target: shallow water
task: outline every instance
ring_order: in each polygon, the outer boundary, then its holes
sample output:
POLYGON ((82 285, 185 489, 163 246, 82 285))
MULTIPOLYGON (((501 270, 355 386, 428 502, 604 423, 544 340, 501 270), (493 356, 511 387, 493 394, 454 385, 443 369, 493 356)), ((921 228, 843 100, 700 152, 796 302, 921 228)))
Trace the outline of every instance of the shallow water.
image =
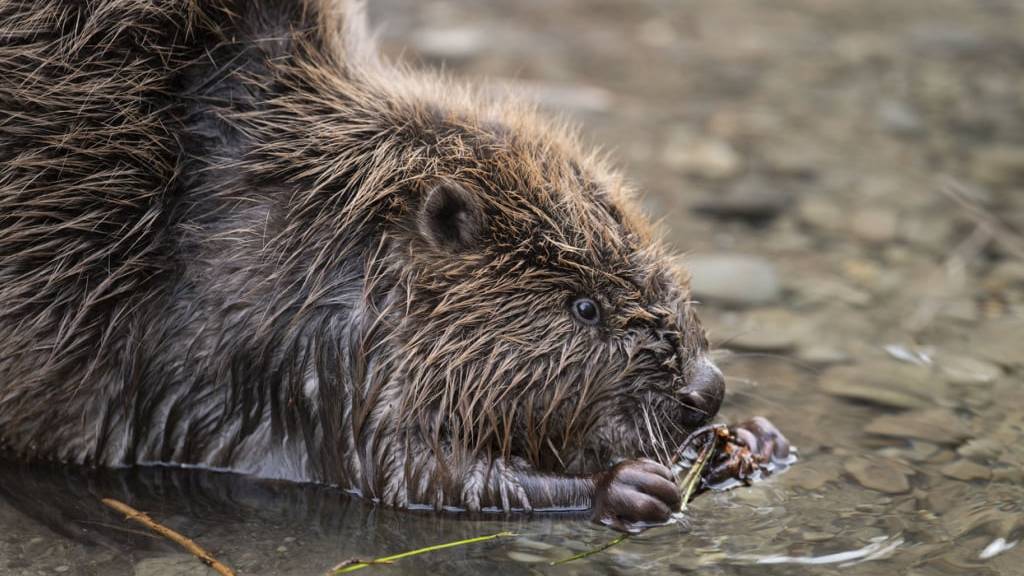
POLYGON ((603 544, 616 536, 577 515, 503 518, 404 513, 381 509, 331 489, 266 482, 198 471, 150 470, 101 474, 0 464, 0 574, 205 574, 207 568, 101 506, 98 497, 121 498, 198 541, 243 574, 320 574, 344 559, 373 557, 511 529, 517 536, 425 555, 360 573, 595 573, 807 574, 1024 575, 1024 97, 1024 3, 1012 0, 786 1, 531 0, 503 3, 380 0, 371 13, 389 53, 444 66, 457 75, 526 85, 543 106, 576 118, 590 141, 609 146, 642 193, 647 210, 664 221, 667 242, 688 253, 703 311, 729 382, 724 420, 766 415, 799 447, 800 461, 788 472, 751 487, 698 497, 681 523, 652 530, 586 559, 553 568, 546 563, 603 544), (734 264, 724 278, 710 278, 722 261, 734 264))

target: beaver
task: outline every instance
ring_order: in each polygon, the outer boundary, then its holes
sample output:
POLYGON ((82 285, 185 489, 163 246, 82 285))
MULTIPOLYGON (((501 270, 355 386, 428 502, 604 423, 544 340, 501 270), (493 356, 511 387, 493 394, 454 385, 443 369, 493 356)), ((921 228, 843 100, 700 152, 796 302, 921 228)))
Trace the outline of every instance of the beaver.
MULTIPOLYGON (((257 476, 332 484, 390 506, 471 510, 593 509, 596 520, 623 530, 666 520, 680 500, 667 465, 682 439, 715 416, 724 396, 723 377, 712 361, 684 272, 677 268, 631 200, 632 191, 601 157, 584 149, 570 128, 545 119, 528 106, 378 57, 359 2, 320 0, 8 0, 0 10, 0 447, 18 457, 98 467, 168 464, 230 470, 257 476)), ((768 421, 756 419, 741 428, 755 452, 785 456, 789 444, 768 421)))

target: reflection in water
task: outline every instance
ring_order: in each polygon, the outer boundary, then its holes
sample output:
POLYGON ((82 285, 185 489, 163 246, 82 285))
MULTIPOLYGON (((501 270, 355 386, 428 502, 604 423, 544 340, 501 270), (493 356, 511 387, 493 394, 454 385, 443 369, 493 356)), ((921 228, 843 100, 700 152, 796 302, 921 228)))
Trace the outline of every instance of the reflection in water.
POLYGON ((1019 543, 1019 539, 1012 542, 1007 542, 1005 538, 1001 537, 994 540, 979 554, 979 558, 985 560, 992 558, 1013 548, 1019 543))
POLYGON ((753 562, 757 564, 792 564, 817 565, 838 564, 841 568, 851 566, 864 561, 881 559, 889 557, 891 553, 904 543, 903 538, 893 538, 879 537, 874 539, 872 543, 859 549, 818 556, 798 557, 777 555, 767 556, 749 556, 735 558, 753 562))
MULTIPOLYGON (((307 574, 320 572, 350 557, 376 556, 378 551, 397 552, 433 543, 456 531, 489 530, 488 520, 470 516, 390 511, 330 487, 255 479, 227 473, 165 467, 151 467, 122 470, 87 470, 2 463, 0 467, 0 513, 5 503, 35 523, 22 533, 25 524, 9 514, 0 514, 0 523, 17 543, 29 540, 43 528, 76 544, 62 561, 85 567, 100 548, 119 556, 116 573, 142 561, 153 567, 153 559, 170 558, 179 563, 180 549, 149 533, 101 504, 100 498, 116 498, 150 515, 157 521, 201 543, 219 559, 241 571, 307 574)), ((6 552, 0 547, 0 561, 9 556, 19 566, 17 545, 6 552)), ((518 520, 503 517, 502 525, 518 527, 518 520)), ((413 568, 418 560, 405 562, 413 568)), ((461 555, 455 550, 447 558, 461 555)))

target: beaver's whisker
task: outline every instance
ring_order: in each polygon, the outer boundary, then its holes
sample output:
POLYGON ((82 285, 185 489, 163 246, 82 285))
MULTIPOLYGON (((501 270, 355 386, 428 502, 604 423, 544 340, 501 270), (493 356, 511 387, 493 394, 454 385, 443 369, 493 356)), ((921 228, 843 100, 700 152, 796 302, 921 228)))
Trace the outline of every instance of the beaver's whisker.
POLYGON ((677 403, 688 410, 696 412, 709 417, 714 415, 707 412, 707 411, 690 404, 683 400, 677 397, 673 396, 666 396, 669 400, 677 403))

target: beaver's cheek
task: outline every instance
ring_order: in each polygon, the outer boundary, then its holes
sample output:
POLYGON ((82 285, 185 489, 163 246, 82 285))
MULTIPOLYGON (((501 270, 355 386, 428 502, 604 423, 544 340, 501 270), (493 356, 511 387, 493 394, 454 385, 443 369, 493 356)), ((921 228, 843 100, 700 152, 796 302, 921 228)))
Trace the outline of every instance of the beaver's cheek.
POLYGON ((690 409, 684 413, 684 424, 692 428, 700 426, 711 420, 717 413, 723 401, 725 392, 725 382, 724 377, 716 365, 704 356, 692 363, 687 373, 686 384, 679 392, 682 404, 690 409))

